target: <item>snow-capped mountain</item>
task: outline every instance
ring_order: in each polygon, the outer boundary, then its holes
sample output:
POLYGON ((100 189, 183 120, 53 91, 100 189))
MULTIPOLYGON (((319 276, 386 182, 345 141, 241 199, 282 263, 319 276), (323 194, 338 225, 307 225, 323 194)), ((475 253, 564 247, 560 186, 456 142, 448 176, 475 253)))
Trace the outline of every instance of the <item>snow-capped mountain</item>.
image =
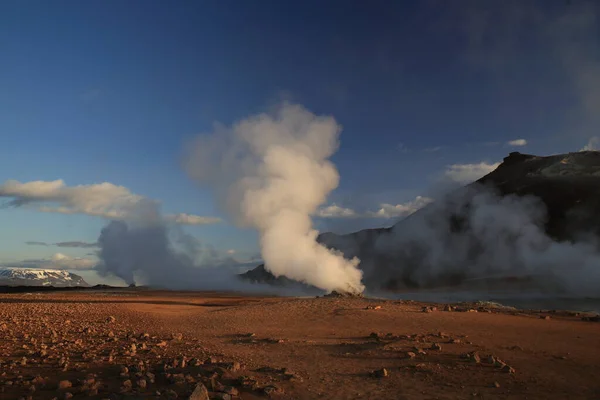
POLYGON ((63 270, 41 269, 11 268, 0 268, 0 285, 11 286, 43 286, 64 287, 89 286, 81 276, 63 270))

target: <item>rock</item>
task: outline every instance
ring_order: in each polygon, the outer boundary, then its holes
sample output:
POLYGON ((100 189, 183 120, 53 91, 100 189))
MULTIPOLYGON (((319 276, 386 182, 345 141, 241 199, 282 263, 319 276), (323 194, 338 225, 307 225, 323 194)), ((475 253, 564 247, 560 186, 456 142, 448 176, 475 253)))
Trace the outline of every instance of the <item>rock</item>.
POLYGON ((174 333, 176 334, 172 334, 171 339, 175 341, 181 341, 183 339, 183 335, 180 333, 174 333))
POLYGON ((387 377, 389 376, 387 369, 383 368, 382 369, 376 370, 370 373, 374 377, 380 378, 387 377))
POLYGON ((551 317, 547 315, 544 316, 540 315, 540 319, 549 320, 551 319, 551 317))
POLYGON ((258 383, 257 380, 252 377, 246 376, 242 376, 238 378, 238 384, 245 389, 254 390, 256 389, 258 383))
POLYGON ((495 357, 492 355, 485 355, 481 361, 483 362, 483 363, 495 365, 497 361, 496 357, 495 357))
POLYGON ((138 387, 142 389, 146 389, 147 385, 147 381, 144 379, 139 379, 136 383, 138 387))
POLYGON ((508 365, 504 365, 501 369, 501 371, 507 373, 511 374, 515 374, 515 369, 511 367, 508 365))
POLYGON ((122 382, 121 390, 124 392, 131 390, 132 386, 132 384, 131 380, 124 380, 126 381, 122 382))
POLYGON ((113 316, 109 316, 106 321, 108 323, 112 323, 116 321, 116 318, 113 316))
POLYGON ((422 307, 422 308, 421 312, 426 313, 430 313, 434 311, 434 307, 426 306, 427 307, 422 307))
POLYGON ((438 351, 442 350, 442 346, 438 343, 433 343, 430 348, 432 350, 438 351))
POLYGON ((379 339, 380 337, 381 336, 377 333, 375 332, 371 332, 373 333, 370 333, 369 338, 375 339, 379 339))
POLYGON ((500 386, 501 385, 497 382, 494 382, 492 385, 492 387, 499 388, 500 386))
POLYGON ((461 358, 467 359, 469 361, 473 363, 480 363, 481 361, 481 359, 478 353, 479 352, 474 351, 472 352, 466 353, 461 355, 461 358))
POLYGON ((69 392, 65 392, 63 398, 66 400, 71 400, 69 399, 73 398, 73 394, 69 392))
POLYGON ((241 368, 241 366, 239 362, 235 361, 234 362, 226 363, 222 364, 223 368, 229 371, 235 372, 240 370, 241 368))
POLYGON ((365 308, 367 310, 378 310, 382 308, 380 305, 374 306, 370 305, 365 308))
POLYGON ((214 364, 218 364, 219 361, 218 360, 216 357, 212 357, 212 356, 208 358, 204 361, 204 364, 209 365, 214 364))
POLYGON ((275 385, 267 385, 269 386, 265 386, 262 390, 266 395, 280 394, 283 393, 283 389, 275 385))
POLYGON ((210 400, 207 388, 201 383, 198 383, 189 398, 189 400, 210 400))
POLYGON ((58 389, 64 389, 71 388, 72 386, 72 382, 68 380, 61 380, 58 385, 58 389))
POLYGON ((406 357, 412 359, 416 357, 416 354, 413 352, 410 351, 405 353, 406 357))
POLYGON ((443 310, 443 311, 448 312, 452 312, 456 310, 456 307, 449 305, 445 305, 444 309, 443 310))

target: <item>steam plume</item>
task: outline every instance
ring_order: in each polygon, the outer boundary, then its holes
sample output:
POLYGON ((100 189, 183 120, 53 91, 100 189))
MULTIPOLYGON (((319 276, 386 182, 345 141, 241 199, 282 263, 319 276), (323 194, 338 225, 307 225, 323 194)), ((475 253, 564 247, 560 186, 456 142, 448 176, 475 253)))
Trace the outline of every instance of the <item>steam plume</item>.
POLYGON ((312 226, 311 217, 325 201, 329 193, 338 186, 339 177, 336 168, 328 159, 338 148, 338 138, 341 128, 332 117, 316 116, 299 105, 283 104, 271 114, 262 114, 250 117, 235 124, 230 128, 218 126, 212 135, 198 137, 186 158, 186 167, 190 175, 198 181, 212 186, 223 203, 227 211, 238 225, 256 228, 260 235, 261 252, 267 269, 276 276, 283 275, 292 279, 310 284, 325 290, 339 290, 361 292, 364 288, 361 282, 362 274, 358 267, 359 259, 346 260, 341 253, 326 248, 316 241, 318 233, 312 226))
POLYGON ((201 243, 194 237, 185 233, 176 223, 168 224, 168 220, 161 215, 156 203, 149 202, 135 209, 135 218, 126 221, 118 220, 112 221, 103 228, 98 241, 100 262, 95 269, 101 275, 115 275, 130 285, 138 280, 151 286, 173 289, 195 289, 265 291, 265 287, 253 288, 238 281, 235 277, 245 265, 230 257, 224 257, 212 247, 201 243))
POLYGON ((361 264, 365 274, 365 283, 370 288, 382 288, 394 281, 396 286, 422 287, 444 285, 454 282, 484 278, 513 276, 520 277, 532 276, 539 289, 578 295, 597 295, 597 288, 600 281, 600 256, 595 239, 589 237, 575 242, 559 242, 548 236, 545 231, 546 209, 540 200, 533 197, 499 196, 488 188, 472 186, 446 196, 398 224, 389 232, 378 237, 373 244, 371 254, 361 254, 364 258, 361 264))

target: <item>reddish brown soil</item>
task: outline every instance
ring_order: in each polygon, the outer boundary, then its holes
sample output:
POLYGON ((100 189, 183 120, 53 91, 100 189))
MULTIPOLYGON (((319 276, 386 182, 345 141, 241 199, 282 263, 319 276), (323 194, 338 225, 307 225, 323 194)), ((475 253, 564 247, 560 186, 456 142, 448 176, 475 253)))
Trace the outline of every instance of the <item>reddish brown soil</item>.
POLYGON ((580 316, 564 313, 552 313, 550 319, 542 319, 537 312, 520 313, 498 310, 471 312, 444 311, 422 312, 423 303, 337 298, 304 299, 242 296, 213 293, 125 292, 17 294, 0 296, 0 398, 64 399, 67 392, 78 398, 187 398, 198 381, 206 384, 214 398, 225 398, 221 384, 240 390, 238 398, 325 399, 600 399, 600 323, 582 321, 580 316), (484 361, 489 353, 514 369, 514 374, 484 361), (471 362, 460 355, 477 350, 483 362, 471 362), (369 373, 382 368, 387 369, 388 377, 374 377, 369 373), (69 380, 74 387, 57 389, 60 380, 69 380), (422 349, 427 354, 406 355, 415 347, 422 349), (429 350, 433 343, 441 344, 441 350, 429 350), (239 361, 241 369, 232 368, 231 361, 239 361), (239 376, 247 376, 246 385, 240 385, 239 376), (212 364, 203 364, 210 355, 214 357, 212 364), (146 388, 139 387, 140 378, 146 380, 146 388), (271 367, 267 372, 256 372, 260 367, 271 367), (177 365, 184 356, 187 366, 177 365), (131 344, 136 344, 136 352, 131 354, 131 344), (138 372, 133 367, 144 361, 138 372), (130 371, 121 374, 123 365, 130 371), (378 305, 381 309, 366 309, 378 305), (106 321, 112 315, 115 322, 106 321))

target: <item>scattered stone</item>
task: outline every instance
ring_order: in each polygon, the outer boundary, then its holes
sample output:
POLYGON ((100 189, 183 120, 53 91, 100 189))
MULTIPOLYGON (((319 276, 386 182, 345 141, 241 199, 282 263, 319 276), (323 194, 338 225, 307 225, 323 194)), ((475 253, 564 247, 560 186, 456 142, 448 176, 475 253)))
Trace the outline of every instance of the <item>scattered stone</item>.
POLYGON ((210 400, 207 388, 201 383, 198 383, 189 398, 189 400, 210 400))
POLYGON ((426 313, 430 313, 434 311, 437 311, 437 307, 430 306, 426 306, 422 308, 421 312, 426 313))
POLYGON ((371 372, 371 376, 378 378, 388 377, 389 375, 388 370, 384 368, 377 370, 371 372))
POLYGON ((445 305, 444 309, 442 310, 446 312, 451 312, 456 311, 456 307, 449 305, 445 305))
POLYGON ((59 382, 58 387, 58 388, 62 390, 63 389, 71 388, 73 383, 68 380, 63 380, 59 382))
POLYGON ((474 351, 472 352, 466 353, 461 355, 461 358, 467 359, 469 362, 476 363, 480 363, 481 361, 481 359, 478 353, 479 352, 474 351))
POLYGON ((108 323, 112 323, 116 321, 116 318, 113 316, 109 316, 106 321, 108 323))
POLYGON ((373 332, 371 334, 370 332, 369 338, 378 340, 382 338, 381 337, 379 333, 373 332))
POLYGON ((283 389, 275 385, 267 385, 269 386, 265 386, 262 390, 266 395, 280 394, 283 393, 283 389))
POLYGON ((378 310, 382 308, 380 305, 374 306, 370 305, 365 308, 365 309, 370 310, 378 310))
POLYGON ((551 317, 547 315, 544 316, 540 315, 540 319, 549 320, 551 319, 551 317))
POLYGON ((406 352, 405 354, 407 358, 412 359, 416 357, 416 354, 414 352, 408 351, 410 352, 406 352))
POLYGON ((487 355, 483 357, 481 361, 484 363, 489 364, 495 365, 498 360, 497 359, 497 358, 492 355, 487 355))
POLYGON ((512 367, 508 365, 504 365, 501 369, 501 371, 507 373, 511 374, 515 374, 515 369, 512 367))
POLYGON ((241 368, 241 366, 239 362, 235 361, 234 362, 226 363, 225 363, 221 366, 226 370, 234 372, 239 371, 241 368))
POLYGON ((438 351, 442 350, 442 346, 438 343, 433 343, 430 348, 432 350, 438 351))

